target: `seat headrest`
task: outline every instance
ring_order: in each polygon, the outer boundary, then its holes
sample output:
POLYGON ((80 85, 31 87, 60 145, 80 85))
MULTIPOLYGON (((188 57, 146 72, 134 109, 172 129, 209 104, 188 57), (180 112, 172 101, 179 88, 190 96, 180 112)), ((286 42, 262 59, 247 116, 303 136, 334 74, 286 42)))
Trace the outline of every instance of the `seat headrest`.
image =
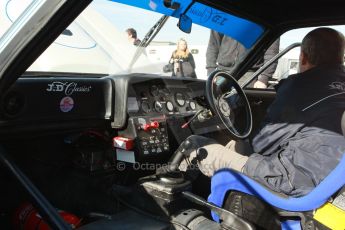
POLYGON ((345 137, 345 113, 344 111, 343 116, 341 119, 341 130, 343 130, 343 134, 345 137))

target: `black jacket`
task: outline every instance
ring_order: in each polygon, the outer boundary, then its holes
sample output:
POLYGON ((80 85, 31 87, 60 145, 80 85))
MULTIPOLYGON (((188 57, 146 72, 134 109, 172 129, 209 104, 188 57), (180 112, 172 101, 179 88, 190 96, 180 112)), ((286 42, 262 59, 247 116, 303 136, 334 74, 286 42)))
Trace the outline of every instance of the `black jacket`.
POLYGON ((252 144, 255 154, 251 155, 244 168, 244 173, 257 180, 275 191, 294 196, 298 196, 306 194, 322 181, 336 166, 345 152, 345 139, 342 134, 341 125, 341 117, 345 109, 345 69, 343 65, 329 66, 315 67, 303 73, 292 75, 278 85, 276 98, 270 107, 260 130, 253 140, 252 144))
MULTIPOLYGON (((209 42, 206 53, 206 67, 208 70, 208 74, 217 68, 229 70, 235 65, 238 60, 242 58, 246 50, 244 46, 240 43, 230 37, 226 36, 222 34, 212 30, 210 36, 209 42)), ((251 71, 255 71, 268 61, 279 52, 279 38, 268 48, 265 54, 251 69, 251 71)), ((260 75, 258 80, 259 80, 267 84, 268 80, 274 73, 277 65, 277 63, 274 63, 260 75)))

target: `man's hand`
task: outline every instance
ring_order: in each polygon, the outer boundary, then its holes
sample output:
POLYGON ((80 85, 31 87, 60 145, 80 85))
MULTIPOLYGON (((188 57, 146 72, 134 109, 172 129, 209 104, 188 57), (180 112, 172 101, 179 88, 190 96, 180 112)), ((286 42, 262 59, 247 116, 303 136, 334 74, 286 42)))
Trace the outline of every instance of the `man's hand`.
POLYGON ((256 81, 254 84, 254 88, 263 88, 263 89, 267 88, 267 85, 264 83, 260 81, 256 81))

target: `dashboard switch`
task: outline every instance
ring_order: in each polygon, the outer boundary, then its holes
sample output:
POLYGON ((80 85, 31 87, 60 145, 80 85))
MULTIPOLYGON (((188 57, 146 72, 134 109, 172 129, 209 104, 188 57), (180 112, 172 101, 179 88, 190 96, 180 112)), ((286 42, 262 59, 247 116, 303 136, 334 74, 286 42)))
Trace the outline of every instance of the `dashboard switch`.
POLYGON ((154 121, 150 123, 150 127, 153 128, 159 128, 159 122, 155 121, 154 121))
POLYGON ((150 124, 144 124, 143 126, 142 124, 142 128, 144 131, 148 131, 150 128, 151 127, 150 124))

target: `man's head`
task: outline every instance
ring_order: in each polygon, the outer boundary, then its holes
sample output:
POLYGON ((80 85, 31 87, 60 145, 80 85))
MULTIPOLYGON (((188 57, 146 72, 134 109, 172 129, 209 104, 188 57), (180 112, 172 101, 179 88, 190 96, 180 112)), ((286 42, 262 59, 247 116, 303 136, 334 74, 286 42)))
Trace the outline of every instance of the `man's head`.
POLYGON ((327 65, 342 64, 344 61, 344 56, 345 42, 343 34, 333 29, 329 28, 318 28, 313 30, 306 35, 302 41, 300 58, 299 62, 300 68, 300 72, 303 72, 313 67, 321 65, 327 65))
POLYGON ((128 28, 126 31, 128 36, 128 39, 131 40, 136 40, 137 38, 137 34, 136 30, 132 28, 128 28))

